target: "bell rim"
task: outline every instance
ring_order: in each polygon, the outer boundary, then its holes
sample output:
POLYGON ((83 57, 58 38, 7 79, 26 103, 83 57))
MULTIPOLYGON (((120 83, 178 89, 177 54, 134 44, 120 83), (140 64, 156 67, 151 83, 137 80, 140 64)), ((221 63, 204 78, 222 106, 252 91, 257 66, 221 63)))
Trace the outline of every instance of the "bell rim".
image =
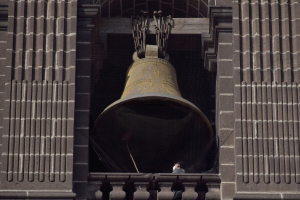
POLYGON ((200 109, 191 102, 181 97, 163 94, 158 94, 160 95, 154 94, 150 94, 148 93, 147 95, 139 94, 134 96, 130 96, 130 98, 122 98, 114 102, 107 107, 106 107, 104 111, 99 115, 94 123, 94 125, 92 133, 95 134, 95 127, 99 120, 104 116, 111 110, 116 106, 122 105, 131 101, 136 101, 136 100, 140 101, 144 101, 151 100, 159 98, 161 100, 165 99, 165 101, 169 101, 182 104, 183 103, 194 111, 198 113, 204 121, 208 128, 210 137, 213 137, 213 131, 212 126, 210 122, 200 109))

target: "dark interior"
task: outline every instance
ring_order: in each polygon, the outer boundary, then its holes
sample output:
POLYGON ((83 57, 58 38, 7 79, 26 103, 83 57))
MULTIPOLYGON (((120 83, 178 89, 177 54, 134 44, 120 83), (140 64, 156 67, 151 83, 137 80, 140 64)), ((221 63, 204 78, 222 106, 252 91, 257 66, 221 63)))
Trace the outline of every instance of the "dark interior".
MULTIPOLYGON (((201 36, 197 35, 171 35, 169 40, 167 52, 170 57, 170 62, 174 67, 177 73, 177 78, 179 89, 183 97, 194 104, 204 113, 211 123, 214 131, 215 105, 215 74, 207 71, 203 66, 203 61, 201 58, 201 36)), ((93 66, 92 73, 93 78, 92 83, 91 110, 90 125, 92 131, 94 122, 106 107, 121 97, 124 87, 126 76, 126 72, 128 68, 132 63, 132 55, 134 51, 133 39, 131 35, 119 35, 109 34, 107 40, 108 45, 107 54, 107 58, 104 62, 103 70, 96 64, 93 66)), ((204 172, 213 169, 216 152, 215 141, 211 148, 203 157, 203 161, 198 172, 204 172)), ((93 148, 90 146, 89 168, 91 172, 104 172, 109 171, 99 159, 93 148)), ((151 35, 147 37, 147 44, 155 44, 155 36, 151 35)), ((169 168, 171 173, 172 166, 169 168)))

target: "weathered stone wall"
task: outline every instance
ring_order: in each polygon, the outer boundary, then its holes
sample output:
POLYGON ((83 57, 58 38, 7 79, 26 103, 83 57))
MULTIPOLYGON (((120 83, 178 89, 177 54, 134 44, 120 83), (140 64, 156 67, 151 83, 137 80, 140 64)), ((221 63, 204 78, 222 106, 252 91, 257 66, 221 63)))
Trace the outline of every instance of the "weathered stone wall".
POLYGON ((210 71, 216 72, 216 113, 215 117, 216 123, 216 135, 218 140, 219 154, 219 171, 221 178, 220 199, 231 199, 235 193, 235 153, 234 130, 234 84, 233 63, 232 24, 232 8, 228 4, 227 7, 218 7, 213 4, 211 7, 209 15, 210 19, 210 27, 209 34, 203 34, 202 39, 202 55, 205 60, 205 67, 210 71))
MULTIPOLYGON (((88 150, 91 68, 93 59, 104 59, 97 57, 98 37, 106 37, 100 34, 100 28, 93 28, 98 9, 83 6, 77 19, 77 1, 69 0, 40 0, 16 1, 0 1, 0 94, 1 174, 0 197, 39 198, 73 198, 72 190, 77 193, 77 198, 87 198, 88 184, 88 150), (73 147, 75 156, 73 161, 73 147)), ((198 2, 212 7, 208 16, 211 20, 210 35, 203 34, 203 52, 207 69, 216 73, 216 130, 219 141, 219 171, 221 175, 221 199, 300 199, 297 194, 300 188, 299 117, 300 90, 299 55, 300 0, 212 0, 198 2)))
POLYGON ((87 198, 88 193, 88 189, 89 157, 89 145, 90 123, 90 107, 91 85, 91 78, 92 52, 93 47, 92 44, 93 40, 95 45, 97 45, 97 32, 98 34, 97 20, 99 19, 98 6, 88 5, 83 6, 79 5, 84 2, 79 0, 77 24, 77 35, 76 46, 77 50, 76 55, 76 79, 75 108, 74 153, 74 160, 73 167, 74 171, 73 182, 73 191, 75 192, 78 199, 87 198))
POLYGON ((33 0, 25 1, 12 1, 8 1, 8 21, 7 36, 5 76, 1 81, 5 81, 2 145, 1 190, 16 191, 15 196, 20 196, 24 195, 30 197, 31 193, 38 192, 37 196, 49 195, 54 190, 57 196, 72 196, 73 156, 74 116, 75 84, 76 31, 77 1, 70 0, 48 1, 37 1, 33 0), (46 189, 46 192, 38 191, 46 189))
MULTIPOLYGON (((5 82, 6 54, 6 47, 7 43, 6 39, 7 31, 7 14, 8 9, 7 2, 5 1, 1 1, 0 4, 0 21, 1 19, 0 26, 0 139, 0 150, 2 146, 3 121, 4 99, 4 90, 5 82)), ((0 169, 1 167, 1 162, 0 164, 0 169)), ((1 183, 1 178, 0 180, 0 185, 1 183)), ((0 152, 1 154, 1 149, 0 152)))
POLYGON ((300 199, 296 194, 300 189, 299 178, 299 111, 298 107, 299 103, 298 91, 299 77, 299 11, 300 5, 298 0, 250 0, 233 1, 233 45, 234 49, 233 58, 235 95, 235 137, 236 199, 260 198, 289 199, 300 199))

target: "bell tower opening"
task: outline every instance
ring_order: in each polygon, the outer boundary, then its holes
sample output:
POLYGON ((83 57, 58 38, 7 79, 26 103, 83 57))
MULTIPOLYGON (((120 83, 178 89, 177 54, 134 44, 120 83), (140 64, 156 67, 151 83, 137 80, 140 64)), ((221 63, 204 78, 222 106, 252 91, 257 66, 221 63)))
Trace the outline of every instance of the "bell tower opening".
MULTIPOLYGON (((214 124, 215 114, 215 99, 214 95, 215 91, 215 74, 207 71, 204 67, 204 62, 201 58, 201 35, 197 34, 175 35, 170 35, 167 52, 170 58, 169 62, 173 65, 177 75, 178 88, 183 98, 189 101, 199 108, 209 120, 215 136, 215 128, 214 124)), ((91 106, 90 126, 91 130, 98 117, 110 104, 120 99, 124 90, 124 86, 126 82, 126 74, 129 67, 132 63, 132 55, 135 50, 134 48, 132 36, 124 34, 107 34, 107 56, 100 70, 97 62, 93 67, 91 106)), ((185 166, 187 172, 195 172, 200 173, 215 170, 216 142, 214 139, 212 144, 199 155, 196 149, 187 153, 192 157, 197 154, 196 162, 193 165, 185 166)), ((100 145, 100 149, 90 146, 89 170, 92 172, 116 172, 103 161, 99 159, 99 154, 102 150, 100 145)), ((158 119, 164 117, 159 113, 162 113, 162 108, 166 109, 163 113, 170 113, 165 105, 159 107, 156 103, 156 107, 146 106, 140 105, 138 112, 151 113, 158 119)), ((188 142, 184 139, 192 139, 183 137, 176 146, 172 146, 173 150, 165 152, 175 159, 182 160, 181 155, 182 151, 187 151, 179 144, 188 142)), ((160 161, 159 156, 151 159, 151 155, 137 153, 132 145, 128 145, 133 158, 144 156, 149 158, 148 160, 154 159, 160 166, 165 160, 160 161)), ((172 163, 169 167, 167 166, 161 168, 149 167, 151 168, 144 167, 143 172, 153 173, 166 172, 172 172, 172 163)), ((170 138, 161 138, 160 141, 152 141, 151 138, 145 138, 150 145, 157 143, 162 147, 175 137, 170 136, 170 138)), ((155 35, 147 35, 147 44, 155 44, 155 35)), ((136 172, 132 162, 130 159, 129 167, 127 172, 136 172)), ((129 152, 124 148, 124 155, 129 157, 129 152)), ((147 133, 149 127, 144 127, 144 132, 147 133)), ((143 125, 138 129, 143 133, 143 125)), ((170 116, 180 117, 179 113, 170 116)), ((201 134, 201 129, 197 129, 197 133, 201 134)), ((201 145, 201 141, 193 145, 201 145)), ((126 147, 126 140, 123 145, 126 147)), ((126 121, 126 117, 121 121, 126 121)))
POLYGON ((207 17, 208 5, 207 0, 159 0, 155 1, 141 0, 131 1, 127 0, 113 1, 103 1, 93 2, 99 5, 100 20, 98 20, 99 33, 93 44, 94 59, 92 58, 90 121, 90 147, 89 168, 90 172, 137 172, 152 173, 165 173, 172 172, 172 166, 180 160, 186 171, 191 173, 216 172, 216 163, 217 145, 215 137, 215 73, 207 71, 204 67, 204 62, 201 58, 201 34, 209 30, 207 17), (153 51, 150 51, 146 45, 157 45, 158 51, 152 55, 153 51), (170 36, 168 27, 172 27, 170 36))

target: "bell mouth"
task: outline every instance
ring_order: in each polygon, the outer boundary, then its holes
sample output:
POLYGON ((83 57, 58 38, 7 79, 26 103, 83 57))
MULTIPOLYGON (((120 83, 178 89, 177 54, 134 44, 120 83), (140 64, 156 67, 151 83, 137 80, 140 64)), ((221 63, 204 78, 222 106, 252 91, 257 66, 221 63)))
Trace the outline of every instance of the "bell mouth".
POLYGON ((114 172, 136 172, 134 165, 129 153, 129 150, 140 172, 147 173, 157 173, 170 172, 174 163, 181 159, 185 163, 187 172, 196 172, 197 165, 201 164, 201 160, 204 158, 212 140, 213 134, 211 125, 205 115, 192 103, 180 97, 175 98, 166 94, 162 96, 148 94, 144 96, 138 95, 137 97, 123 98, 110 105, 97 119, 95 123, 92 137, 98 145, 100 158, 108 170, 114 172))

